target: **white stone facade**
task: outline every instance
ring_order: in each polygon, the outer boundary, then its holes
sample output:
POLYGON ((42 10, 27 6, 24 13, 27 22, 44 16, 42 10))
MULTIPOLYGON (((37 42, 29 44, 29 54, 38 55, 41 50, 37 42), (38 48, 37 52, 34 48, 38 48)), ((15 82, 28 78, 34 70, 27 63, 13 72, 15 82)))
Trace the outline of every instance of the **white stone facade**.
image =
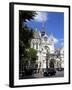
POLYGON ((48 67, 50 67, 50 63, 51 59, 55 60, 54 63, 54 67, 57 68, 58 68, 60 64, 58 63, 61 61, 61 65, 63 69, 64 67, 64 49, 63 48, 59 49, 60 53, 60 57, 57 58, 55 54, 56 48, 55 50, 54 43, 53 35, 48 36, 45 32, 39 32, 35 31, 34 33, 34 37, 31 41, 31 48, 33 48, 37 50, 37 55, 38 57, 36 61, 37 61, 38 67, 39 68, 43 68, 44 70, 47 66, 46 63, 47 57, 47 53, 49 53, 48 56, 49 56, 48 59, 48 67), (43 34, 43 35, 42 36, 42 34, 43 34), (60 60, 60 59, 61 59, 62 60, 60 60), (58 66, 58 64, 59 64, 59 65, 58 66))

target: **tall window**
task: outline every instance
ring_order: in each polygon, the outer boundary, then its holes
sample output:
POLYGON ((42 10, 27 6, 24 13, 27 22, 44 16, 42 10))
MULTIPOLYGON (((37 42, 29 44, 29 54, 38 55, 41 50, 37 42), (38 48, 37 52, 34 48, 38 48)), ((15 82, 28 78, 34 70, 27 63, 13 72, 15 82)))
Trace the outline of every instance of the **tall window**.
POLYGON ((38 56, 37 55, 36 60, 38 60, 38 56))
POLYGON ((49 51, 47 52, 50 52, 50 48, 47 46, 45 46, 45 49, 49 51))
POLYGON ((38 49, 38 43, 36 43, 36 49, 38 49))
POLYGON ((47 37, 44 37, 44 40, 47 41, 47 37))

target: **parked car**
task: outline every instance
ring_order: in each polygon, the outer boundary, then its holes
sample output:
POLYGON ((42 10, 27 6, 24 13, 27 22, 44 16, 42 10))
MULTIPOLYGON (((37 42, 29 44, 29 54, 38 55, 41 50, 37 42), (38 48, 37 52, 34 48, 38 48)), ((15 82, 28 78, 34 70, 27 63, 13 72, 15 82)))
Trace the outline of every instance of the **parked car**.
POLYGON ((48 68, 48 70, 47 68, 45 72, 44 70, 44 76, 51 76, 56 74, 56 70, 53 68, 48 68))
POLYGON ((57 71, 63 71, 65 69, 63 68, 57 68, 57 71))

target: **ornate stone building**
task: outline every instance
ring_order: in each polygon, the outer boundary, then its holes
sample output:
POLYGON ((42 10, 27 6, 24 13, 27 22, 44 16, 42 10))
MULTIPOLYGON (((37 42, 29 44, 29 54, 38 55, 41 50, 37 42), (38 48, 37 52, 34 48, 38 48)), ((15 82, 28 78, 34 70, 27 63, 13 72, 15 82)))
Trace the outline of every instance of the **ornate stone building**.
POLYGON ((58 68, 62 67, 63 69, 64 65, 64 48, 63 47, 58 49, 55 49, 54 44, 54 36, 52 35, 48 36, 46 32, 45 32, 43 28, 41 32, 36 31, 38 30, 36 29, 34 32, 34 37, 31 41, 31 48, 33 48, 37 50, 37 61, 36 59, 37 62, 36 63, 38 64, 38 68, 41 69, 46 69, 48 66, 48 68, 53 67, 54 68, 58 68))

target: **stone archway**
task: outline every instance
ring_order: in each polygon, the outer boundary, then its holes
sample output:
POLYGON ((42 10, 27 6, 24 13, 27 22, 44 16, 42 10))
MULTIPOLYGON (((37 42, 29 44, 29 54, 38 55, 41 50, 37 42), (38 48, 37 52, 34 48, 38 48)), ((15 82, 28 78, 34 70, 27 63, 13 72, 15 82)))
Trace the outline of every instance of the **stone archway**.
POLYGON ((55 66, 55 60, 53 59, 51 59, 49 63, 49 67, 52 68, 56 67, 55 66))

